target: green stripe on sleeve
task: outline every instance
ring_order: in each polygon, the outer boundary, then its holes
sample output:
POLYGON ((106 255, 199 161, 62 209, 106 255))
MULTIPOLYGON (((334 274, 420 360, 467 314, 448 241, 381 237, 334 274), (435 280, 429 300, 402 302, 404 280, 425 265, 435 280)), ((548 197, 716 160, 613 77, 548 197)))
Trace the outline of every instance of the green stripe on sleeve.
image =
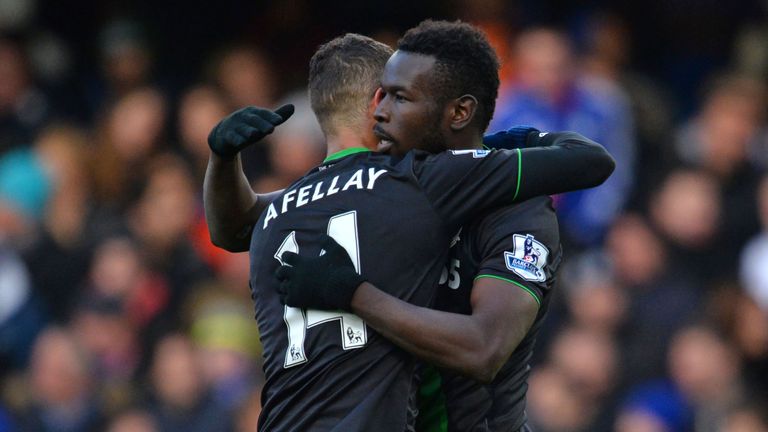
POLYGON ((517 199, 519 193, 521 181, 522 159, 521 152, 519 148, 516 149, 518 156, 518 165, 517 182, 515 194, 513 198, 513 201, 517 199))
POLYGON ((515 285, 519 287, 531 295, 540 307, 541 306, 541 302, 536 293, 527 287, 513 280, 506 278, 494 275, 481 274, 475 277, 475 280, 482 278, 491 278, 495 279, 502 280, 515 285))

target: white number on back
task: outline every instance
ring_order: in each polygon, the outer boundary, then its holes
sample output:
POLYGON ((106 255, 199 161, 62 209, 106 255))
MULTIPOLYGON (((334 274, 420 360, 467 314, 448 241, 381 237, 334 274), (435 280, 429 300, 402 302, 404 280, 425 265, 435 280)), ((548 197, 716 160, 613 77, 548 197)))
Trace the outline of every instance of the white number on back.
MULTIPOLYGON (((287 326, 288 342, 285 357, 284 368, 292 367, 306 362, 305 344, 306 330, 317 325, 338 320, 340 324, 342 346, 344 350, 356 349, 364 346, 367 341, 367 335, 365 323, 356 315, 339 311, 325 311, 309 309, 305 310, 284 305, 284 320, 287 326)), ((356 211, 350 211, 330 218, 327 229, 327 234, 336 240, 340 245, 344 247, 351 258, 357 272, 360 273, 359 241, 358 236, 356 211)), ((299 248, 294 230, 283 241, 274 256, 282 265, 281 255, 287 251, 299 253, 299 248)), ((320 254, 325 254, 324 249, 320 254)))

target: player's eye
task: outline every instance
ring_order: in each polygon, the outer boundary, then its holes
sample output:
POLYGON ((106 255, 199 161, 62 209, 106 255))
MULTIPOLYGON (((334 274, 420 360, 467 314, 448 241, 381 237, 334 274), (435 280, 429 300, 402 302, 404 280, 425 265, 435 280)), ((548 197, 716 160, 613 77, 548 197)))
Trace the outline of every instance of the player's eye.
POLYGON ((393 95, 395 101, 398 102, 403 102, 407 101, 407 97, 406 99, 403 95, 397 93, 393 95))

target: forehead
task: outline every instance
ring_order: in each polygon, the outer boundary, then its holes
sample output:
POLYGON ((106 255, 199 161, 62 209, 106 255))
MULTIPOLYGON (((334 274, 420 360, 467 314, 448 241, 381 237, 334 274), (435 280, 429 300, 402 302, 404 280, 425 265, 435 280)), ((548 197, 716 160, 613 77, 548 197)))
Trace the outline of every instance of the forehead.
POLYGON ((390 58, 386 64, 382 78, 382 86, 387 87, 400 87, 408 89, 425 85, 429 82, 431 74, 436 62, 435 56, 431 56, 401 51, 397 50, 390 58))

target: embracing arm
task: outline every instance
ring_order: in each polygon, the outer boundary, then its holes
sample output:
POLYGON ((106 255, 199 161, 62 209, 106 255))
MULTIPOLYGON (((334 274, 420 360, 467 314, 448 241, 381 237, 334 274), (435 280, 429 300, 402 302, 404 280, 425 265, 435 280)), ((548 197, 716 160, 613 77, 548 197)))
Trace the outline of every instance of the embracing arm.
POLYGON ((210 236, 213 244, 231 252, 240 252, 247 251, 249 247, 251 230, 262 212, 274 198, 278 196, 282 191, 271 192, 266 194, 256 194, 252 189, 242 169, 242 162, 239 154, 230 159, 211 153, 206 171, 204 183, 204 208, 210 236))
POLYGON ((418 357, 437 366, 456 371, 484 383, 490 382, 524 337, 536 317, 539 305, 529 294, 505 281, 491 278, 482 278, 475 281, 471 296, 472 315, 466 315, 439 311, 413 305, 383 292, 368 282, 363 283, 356 291, 351 301, 352 311, 392 342, 418 357))
POLYGON ((208 137, 208 142, 211 152, 204 180, 204 203, 205 213, 211 239, 214 244, 231 252, 248 251, 251 231, 261 212, 280 192, 259 195, 253 192, 243 171, 240 151, 265 137, 294 113, 294 106, 287 104, 273 112, 259 107, 247 107, 230 114, 215 126, 208 137))
POLYGON ((520 154, 518 173, 518 191, 516 201, 522 201, 535 196, 560 193, 599 186, 609 177, 615 168, 615 161, 603 146, 574 132, 543 133, 539 134, 533 132, 531 138, 537 141, 538 146, 518 150, 520 154))
POLYGON ((346 250, 330 237, 324 234, 321 238, 321 246, 327 253, 317 257, 305 257, 289 251, 282 255, 283 265, 277 270, 276 276, 280 281, 278 293, 282 303, 292 307, 352 311, 392 342, 424 360, 441 367, 454 370, 482 382, 489 382, 526 334, 538 313, 538 303, 530 294, 504 280, 493 278, 479 278, 474 283, 471 295, 472 315, 465 315, 438 311, 413 305, 381 291, 358 274, 346 250))

